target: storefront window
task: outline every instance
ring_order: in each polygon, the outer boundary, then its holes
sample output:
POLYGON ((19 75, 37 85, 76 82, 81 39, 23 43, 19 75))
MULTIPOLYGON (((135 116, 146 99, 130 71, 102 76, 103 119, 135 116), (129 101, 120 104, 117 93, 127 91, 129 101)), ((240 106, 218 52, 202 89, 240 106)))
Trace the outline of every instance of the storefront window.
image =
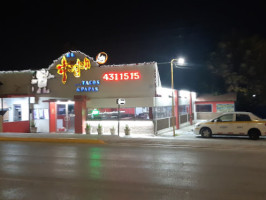
POLYGON ((65 115, 66 113, 66 108, 65 104, 57 104, 57 115, 65 115))
POLYGON ((35 120, 40 119, 49 119, 49 113, 48 109, 47 109, 37 108, 39 109, 34 109, 33 112, 33 116, 35 120))
POLYGON ((178 107, 179 115, 184 115, 188 114, 189 110, 189 105, 181 105, 178 107))
POLYGON ((196 112, 212 112, 212 105, 210 104, 204 104, 200 105, 196 105, 196 112))
POLYGON ((25 98, 2 98, 0 104, 1 102, 1 110, 5 111, 5 113, 3 116, 3 121, 5 122, 9 122, 24 121, 29 120, 29 98, 27 97, 23 97, 25 98))
POLYGON ((170 118, 172 115, 172 107, 170 106, 165 106, 161 107, 155 107, 154 110, 154 115, 155 119, 168 118, 170 118))
MULTIPOLYGON (((149 108, 147 107, 137 107, 135 108, 120 108, 120 111, 119 116, 120 120, 148 120, 149 118, 149 108)), ((89 108, 88 111, 87 120, 117 120, 118 118, 118 108, 95 108, 93 109, 89 108)))

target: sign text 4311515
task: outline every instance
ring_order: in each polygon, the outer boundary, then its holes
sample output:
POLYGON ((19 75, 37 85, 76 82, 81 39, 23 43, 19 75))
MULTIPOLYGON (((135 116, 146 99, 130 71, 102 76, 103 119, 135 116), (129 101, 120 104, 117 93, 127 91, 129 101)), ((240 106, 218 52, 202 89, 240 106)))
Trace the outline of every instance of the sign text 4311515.
POLYGON ((134 71, 132 72, 113 72, 105 73, 102 78, 107 81, 112 81, 129 80, 138 80, 142 77, 141 76, 139 71, 134 71))

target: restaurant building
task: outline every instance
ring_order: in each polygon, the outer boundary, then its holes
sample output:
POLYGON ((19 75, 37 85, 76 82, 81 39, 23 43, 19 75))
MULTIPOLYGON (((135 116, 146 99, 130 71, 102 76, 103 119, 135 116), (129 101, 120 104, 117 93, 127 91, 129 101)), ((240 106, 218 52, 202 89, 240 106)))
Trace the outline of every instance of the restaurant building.
MULTIPOLYGON (((85 133, 86 124, 90 124, 93 128, 94 134, 99 124, 104 128, 104 134, 109 134, 111 126, 117 128, 119 118, 120 128, 119 132, 123 134, 125 125, 129 126, 132 133, 148 133, 159 134, 164 131, 171 130, 172 124, 172 89, 161 88, 161 80, 156 62, 134 64, 116 65, 106 65, 104 64, 107 59, 107 55, 103 52, 98 55, 95 60, 82 52, 76 51, 71 51, 64 54, 53 62, 47 69, 15 71, 4 71, 0 72, 0 108, 1 114, 0 118, 1 122, 0 129, 1 132, 30 132, 30 126, 34 123, 37 128, 37 132, 60 133, 75 133, 80 134, 85 133), (122 100, 122 104, 118 104, 118 100, 122 100)), ((176 118, 174 120, 177 128, 187 123, 192 124, 194 119, 196 94, 194 92, 174 90, 174 109, 176 118)))
POLYGON ((221 114, 227 112, 234 112, 235 110, 235 103, 237 99, 237 97, 236 93, 226 93, 224 94, 215 95, 211 94, 202 94, 197 96, 195 103, 196 110, 197 116, 196 115, 197 120, 207 120, 212 119, 219 116, 221 114))

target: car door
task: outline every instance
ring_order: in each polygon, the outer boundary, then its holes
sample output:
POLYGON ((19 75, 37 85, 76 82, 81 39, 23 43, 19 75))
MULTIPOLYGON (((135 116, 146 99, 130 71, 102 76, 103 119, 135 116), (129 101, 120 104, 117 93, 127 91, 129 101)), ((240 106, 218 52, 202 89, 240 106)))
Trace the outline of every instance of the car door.
POLYGON ((247 134, 247 130, 248 130, 251 123, 249 123, 251 120, 250 116, 247 114, 236 114, 236 120, 234 124, 234 134, 241 135, 245 135, 247 134))
POLYGON ((215 134, 233 134, 233 126, 232 126, 234 122, 234 114, 230 113, 231 114, 225 114, 217 118, 215 121, 213 132, 215 134))

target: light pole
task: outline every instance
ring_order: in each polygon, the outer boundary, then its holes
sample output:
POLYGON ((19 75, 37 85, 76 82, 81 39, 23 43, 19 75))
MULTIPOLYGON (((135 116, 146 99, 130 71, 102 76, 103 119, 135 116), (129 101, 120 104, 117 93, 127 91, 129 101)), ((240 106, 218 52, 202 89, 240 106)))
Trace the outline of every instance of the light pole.
POLYGON ((174 86, 173 71, 173 62, 176 61, 178 65, 183 65, 185 61, 184 58, 179 58, 177 59, 172 59, 171 62, 171 81, 172 97, 172 118, 173 132, 173 136, 175 136, 175 118, 174 103, 174 86))

